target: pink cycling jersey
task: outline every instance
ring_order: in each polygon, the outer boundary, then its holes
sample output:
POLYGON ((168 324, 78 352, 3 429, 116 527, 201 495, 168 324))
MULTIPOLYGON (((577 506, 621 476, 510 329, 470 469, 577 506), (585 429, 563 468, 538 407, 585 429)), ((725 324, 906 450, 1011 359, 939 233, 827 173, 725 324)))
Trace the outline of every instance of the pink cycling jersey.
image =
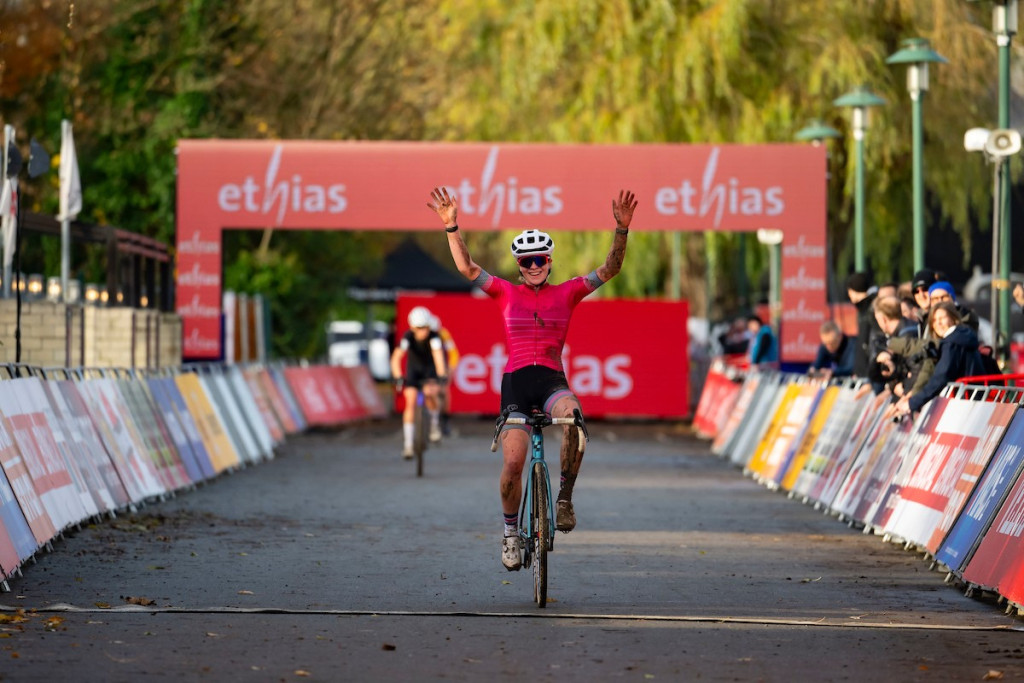
POLYGON ((505 328, 508 357, 504 372, 509 373, 526 366, 540 365, 564 372, 561 358, 571 316, 576 305, 603 283, 594 272, 585 277, 576 277, 557 285, 546 284, 537 289, 524 284, 515 285, 504 279, 482 272, 476 281, 483 291, 501 305, 505 328))

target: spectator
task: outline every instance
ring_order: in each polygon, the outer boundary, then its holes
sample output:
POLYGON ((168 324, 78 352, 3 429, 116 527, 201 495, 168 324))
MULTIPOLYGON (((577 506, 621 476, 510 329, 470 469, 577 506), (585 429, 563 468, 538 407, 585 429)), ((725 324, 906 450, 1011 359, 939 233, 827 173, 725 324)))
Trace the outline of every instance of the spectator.
POLYGON ((880 332, 873 314, 873 304, 876 297, 877 289, 871 285, 869 276, 863 272, 855 272, 848 277, 846 283, 849 300, 853 303, 857 311, 857 333, 853 371, 854 376, 866 377, 868 368, 872 337, 880 332))
POLYGON ((912 320, 903 316, 899 300, 894 296, 880 297, 875 300, 874 309, 875 320, 881 332, 880 338, 882 347, 893 337, 918 337, 918 331, 916 323, 912 320))
POLYGON ((750 315, 747 319, 747 328, 751 338, 748 357, 751 368, 762 366, 775 367, 778 361, 778 350, 776 340, 769 325, 765 324, 757 315, 750 315))
POLYGON ((877 286, 877 299, 880 299, 890 297, 896 297, 898 294, 898 284, 893 282, 888 282, 877 286))
POLYGON ((920 335, 920 329, 919 325, 920 321, 919 315, 919 311, 913 298, 908 296, 908 297, 900 297, 901 316, 914 322, 919 337, 920 335))
POLYGON ((829 320, 822 323, 819 332, 821 343, 818 349, 815 359, 810 368, 810 375, 826 379, 847 377, 853 374, 853 364, 856 339, 844 334, 835 321, 829 320))
POLYGON ((968 326, 977 334, 979 327, 979 318, 973 311, 961 305, 956 298, 953 287, 948 281, 936 281, 929 289, 930 306, 934 307, 937 303, 946 302, 951 302, 956 308, 962 323, 968 326))
POLYGON ((917 318, 919 322, 919 337, 927 337, 928 325, 927 317, 930 306, 930 299, 928 291, 932 284, 936 283, 936 276, 934 271, 926 268, 918 271, 914 276, 912 283, 912 295, 918 310, 917 318))
POLYGON ((740 355, 745 354, 748 350, 750 341, 747 332, 747 326, 745 321, 741 318, 736 318, 725 333, 720 336, 720 343, 722 348, 722 352, 727 355, 740 355))
POLYGON ((934 304, 931 308, 929 324, 934 338, 939 340, 938 356, 932 376, 919 391, 912 391, 902 397, 896 404, 896 413, 906 414, 919 412, 926 402, 938 395, 947 384, 962 377, 985 374, 983 363, 978 349, 979 345, 977 334, 969 327, 961 323, 960 315, 952 301, 945 301, 934 304))
POLYGON ((889 410, 889 417, 897 415, 895 403, 904 396, 914 392, 920 392, 933 374, 937 351, 930 341, 915 337, 895 337, 889 341, 887 348, 879 352, 873 360, 869 369, 869 377, 872 383, 882 384, 892 395, 893 404, 889 410))

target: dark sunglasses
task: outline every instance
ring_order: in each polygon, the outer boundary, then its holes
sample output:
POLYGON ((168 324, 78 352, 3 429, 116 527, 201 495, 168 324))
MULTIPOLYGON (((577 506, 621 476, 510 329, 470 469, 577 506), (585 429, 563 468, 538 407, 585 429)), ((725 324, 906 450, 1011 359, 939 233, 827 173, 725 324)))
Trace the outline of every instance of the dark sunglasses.
POLYGON ((550 257, 546 255, 531 255, 529 256, 525 256, 518 259, 518 263, 521 268, 542 267, 550 262, 550 257))
POLYGON ((928 288, 924 287, 919 287, 913 290, 915 294, 922 293, 928 293, 928 288))

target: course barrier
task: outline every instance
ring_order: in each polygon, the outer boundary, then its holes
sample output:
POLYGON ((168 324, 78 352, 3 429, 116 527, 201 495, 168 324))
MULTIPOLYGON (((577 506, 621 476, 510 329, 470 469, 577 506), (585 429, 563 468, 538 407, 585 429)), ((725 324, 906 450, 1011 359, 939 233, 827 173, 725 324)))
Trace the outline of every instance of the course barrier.
POLYGON ((1024 413, 1018 409, 1024 394, 1012 378, 990 387, 992 377, 948 385, 941 395, 929 402, 913 420, 887 417, 888 395, 876 395, 860 380, 823 380, 774 371, 740 371, 723 363, 712 363, 694 418, 695 433, 711 442, 712 452, 736 465, 761 484, 826 512, 844 523, 923 554, 935 568, 947 572, 947 582, 962 584, 968 595, 987 591, 1007 603, 1007 609, 1024 615, 1024 467, 1024 413))
POLYGON ((137 510, 138 506, 196 487, 224 473, 269 460, 286 437, 313 427, 336 427, 352 421, 385 416, 387 412, 367 369, 314 366, 210 364, 150 372, 118 369, 49 369, 20 365, 0 366, 0 521, 0 589, 9 590, 8 582, 42 549, 51 549, 54 539, 90 520, 137 510))

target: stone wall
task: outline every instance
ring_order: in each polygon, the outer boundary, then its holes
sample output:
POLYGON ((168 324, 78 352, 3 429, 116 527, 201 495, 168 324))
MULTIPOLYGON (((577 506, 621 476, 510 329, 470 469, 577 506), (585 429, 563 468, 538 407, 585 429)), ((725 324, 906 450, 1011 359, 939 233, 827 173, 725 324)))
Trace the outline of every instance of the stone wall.
MULTIPOLYGON (((178 367, 182 362, 182 323, 177 314, 144 309, 117 307, 110 308, 53 303, 48 301, 23 301, 21 311, 21 363, 41 367, 104 367, 139 368, 178 367)), ((16 362, 16 300, 0 300, 0 363, 16 362)))

